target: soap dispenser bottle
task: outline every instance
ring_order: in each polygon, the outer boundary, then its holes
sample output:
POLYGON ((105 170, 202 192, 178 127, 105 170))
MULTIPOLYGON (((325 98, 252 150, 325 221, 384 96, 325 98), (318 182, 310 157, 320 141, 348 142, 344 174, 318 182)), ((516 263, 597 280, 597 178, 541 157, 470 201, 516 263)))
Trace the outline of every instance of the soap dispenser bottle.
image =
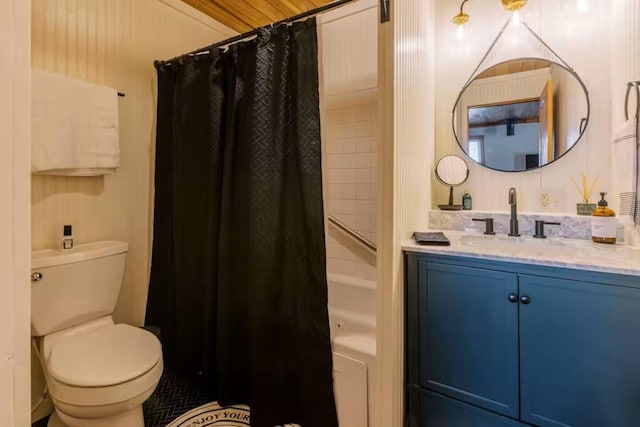
POLYGON ((471 210, 472 208, 472 198, 471 196, 465 188, 465 191, 462 197, 462 202, 463 210, 471 210))
POLYGON ((601 199, 598 203, 598 207, 593 211, 591 223, 592 233, 592 238, 593 242, 599 243, 616 244, 616 230, 617 222, 615 217, 615 213, 612 209, 608 208, 608 204, 605 198, 606 193, 601 192, 601 199))

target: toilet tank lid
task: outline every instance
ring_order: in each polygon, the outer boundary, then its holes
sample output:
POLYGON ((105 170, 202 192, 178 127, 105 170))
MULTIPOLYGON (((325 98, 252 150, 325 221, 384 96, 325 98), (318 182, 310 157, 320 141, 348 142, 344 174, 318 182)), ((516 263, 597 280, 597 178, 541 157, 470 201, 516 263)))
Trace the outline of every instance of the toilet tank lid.
POLYGON ((49 249, 31 252, 32 269, 42 268, 68 264, 125 253, 128 251, 128 243, 119 241, 101 241, 91 243, 76 245, 73 249, 64 251, 60 250, 49 249))

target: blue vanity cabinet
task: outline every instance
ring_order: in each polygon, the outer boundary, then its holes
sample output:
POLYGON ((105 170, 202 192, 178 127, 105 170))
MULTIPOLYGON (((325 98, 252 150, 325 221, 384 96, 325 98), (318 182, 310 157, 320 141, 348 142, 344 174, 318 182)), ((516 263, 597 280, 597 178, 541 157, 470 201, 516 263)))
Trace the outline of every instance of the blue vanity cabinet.
POLYGON ((529 296, 530 304, 520 304, 520 330, 521 420, 540 426, 615 427, 640 426, 640 289, 529 275, 519 275, 520 296, 529 296))
POLYGON ((518 287, 516 274, 490 270, 419 261, 418 274, 419 349, 420 359, 419 386, 512 417, 518 417, 518 287))
POLYGON ((439 254, 409 253, 405 257, 406 285, 406 353, 407 423, 409 427, 551 426, 594 427, 640 427, 640 277, 501 261, 494 261, 439 254))
POLYGON ((526 424, 517 421, 505 416, 499 415, 487 410, 482 409, 442 395, 425 390, 421 391, 414 388, 410 388, 408 397, 412 402, 416 409, 414 412, 415 416, 407 422, 408 427, 526 427, 526 424))

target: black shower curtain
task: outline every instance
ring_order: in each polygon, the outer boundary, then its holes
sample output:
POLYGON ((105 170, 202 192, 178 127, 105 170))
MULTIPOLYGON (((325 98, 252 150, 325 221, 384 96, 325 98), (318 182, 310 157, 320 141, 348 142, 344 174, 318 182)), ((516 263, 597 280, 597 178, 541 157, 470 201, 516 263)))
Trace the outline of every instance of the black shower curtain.
POLYGON ((186 58, 158 69, 158 109, 156 154, 154 235, 151 275, 146 323, 161 326, 164 355, 167 367, 206 379, 222 405, 245 403, 251 407, 252 426, 267 427, 295 422, 305 427, 337 427, 333 388, 328 316, 322 193, 316 24, 313 20, 261 30, 256 39, 196 57, 186 58))

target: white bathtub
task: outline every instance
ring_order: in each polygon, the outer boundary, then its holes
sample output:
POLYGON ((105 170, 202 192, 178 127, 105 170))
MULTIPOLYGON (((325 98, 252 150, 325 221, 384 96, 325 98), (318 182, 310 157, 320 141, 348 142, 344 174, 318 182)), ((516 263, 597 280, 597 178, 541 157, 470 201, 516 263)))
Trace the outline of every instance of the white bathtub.
POLYGON ((334 386, 340 427, 369 427, 373 414, 374 392, 373 394, 376 354, 376 317, 375 282, 342 275, 328 274, 329 305, 328 303, 333 349, 334 373, 334 386))

